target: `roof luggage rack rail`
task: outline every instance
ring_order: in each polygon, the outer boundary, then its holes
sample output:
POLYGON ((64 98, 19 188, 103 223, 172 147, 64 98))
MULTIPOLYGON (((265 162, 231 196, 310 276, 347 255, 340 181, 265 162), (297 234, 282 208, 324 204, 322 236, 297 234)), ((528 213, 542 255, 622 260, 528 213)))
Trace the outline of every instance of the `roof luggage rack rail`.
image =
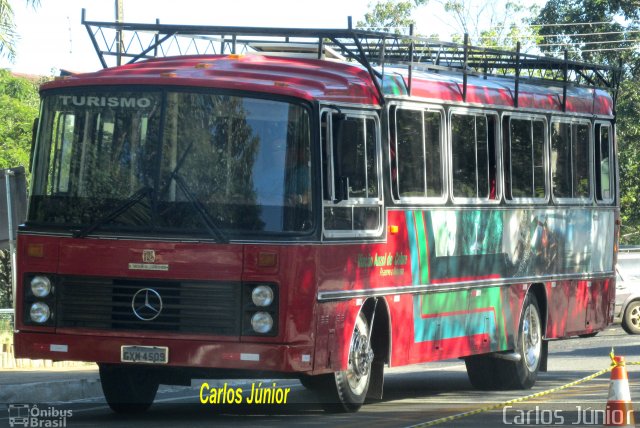
POLYGON ((519 83, 523 83, 561 88, 563 92, 562 107, 566 111, 567 88, 578 87, 593 89, 601 89, 610 93, 615 104, 621 77, 621 68, 569 60, 567 50, 562 58, 521 53, 519 42, 514 52, 470 45, 466 34, 462 44, 415 36, 411 26, 409 35, 355 29, 349 16, 347 29, 323 29, 182 25, 162 24, 157 20, 154 24, 86 21, 86 9, 82 9, 82 20, 103 67, 108 68, 107 58, 115 58, 115 65, 121 65, 126 58, 129 64, 145 59, 178 55, 197 55, 269 53, 259 46, 269 46, 270 53, 278 43, 283 44, 282 52, 292 51, 291 45, 306 45, 304 53, 314 52, 318 59, 341 58, 359 63, 368 71, 377 90, 380 102, 384 104, 384 91, 381 83, 387 66, 407 68, 407 93, 411 94, 413 70, 460 73, 463 77, 462 99, 466 102, 467 76, 502 77, 515 80, 514 107, 518 106, 519 83))

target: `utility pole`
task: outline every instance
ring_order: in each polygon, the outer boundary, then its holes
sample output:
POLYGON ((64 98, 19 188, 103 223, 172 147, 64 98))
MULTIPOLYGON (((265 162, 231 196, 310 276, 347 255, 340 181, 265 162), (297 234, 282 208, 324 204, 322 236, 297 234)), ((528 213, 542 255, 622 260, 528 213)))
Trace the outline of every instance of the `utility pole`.
MULTIPOLYGON (((122 32, 122 28, 119 26, 116 32, 117 56, 117 64, 119 67, 122 63, 123 43, 122 32)), ((115 0, 115 15, 116 23, 123 23, 123 0, 115 0)))

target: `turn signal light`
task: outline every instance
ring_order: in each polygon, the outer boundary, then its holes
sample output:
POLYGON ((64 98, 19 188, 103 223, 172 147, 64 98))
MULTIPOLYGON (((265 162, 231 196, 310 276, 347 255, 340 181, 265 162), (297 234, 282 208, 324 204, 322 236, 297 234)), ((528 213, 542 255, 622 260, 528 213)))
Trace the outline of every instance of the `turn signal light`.
POLYGON ((278 262, 278 257, 277 253, 263 252, 259 252, 257 263, 258 267, 269 268, 276 267, 278 262))
POLYGON ((30 257, 44 258, 44 248, 43 244, 28 244, 27 249, 27 255, 30 257))

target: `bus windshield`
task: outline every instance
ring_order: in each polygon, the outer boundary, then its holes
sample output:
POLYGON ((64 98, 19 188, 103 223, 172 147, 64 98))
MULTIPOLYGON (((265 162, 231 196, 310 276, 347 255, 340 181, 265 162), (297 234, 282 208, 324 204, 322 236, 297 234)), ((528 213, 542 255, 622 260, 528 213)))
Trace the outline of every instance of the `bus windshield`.
POLYGON ((282 233, 290 234, 310 232, 313 228, 312 215, 309 112, 300 105, 279 101, 208 93, 115 91, 111 90, 49 95, 43 98, 41 121, 35 153, 33 183, 28 220, 29 224, 106 232, 146 232, 191 235, 235 236, 282 233))

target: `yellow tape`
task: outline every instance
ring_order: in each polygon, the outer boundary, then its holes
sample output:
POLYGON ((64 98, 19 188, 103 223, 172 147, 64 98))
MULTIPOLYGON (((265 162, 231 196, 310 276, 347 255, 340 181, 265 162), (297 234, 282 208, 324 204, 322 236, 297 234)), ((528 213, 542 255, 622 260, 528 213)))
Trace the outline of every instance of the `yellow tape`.
POLYGON ((433 426, 439 424, 456 420, 505 407, 509 405, 526 401, 531 399, 538 398, 556 392, 575 386, 593 379, 613 370, 615 366, 636 365, 640 365, 640 362, 624 362, 618 363, 615 359, 614 349, 612 348, 609 356, 612 362, 611 366, 591 375, 565 385, 537 393, 485 407, 471 411, 437 419, 423 423, 413 425, 406 428, 420 428, 433 426))

